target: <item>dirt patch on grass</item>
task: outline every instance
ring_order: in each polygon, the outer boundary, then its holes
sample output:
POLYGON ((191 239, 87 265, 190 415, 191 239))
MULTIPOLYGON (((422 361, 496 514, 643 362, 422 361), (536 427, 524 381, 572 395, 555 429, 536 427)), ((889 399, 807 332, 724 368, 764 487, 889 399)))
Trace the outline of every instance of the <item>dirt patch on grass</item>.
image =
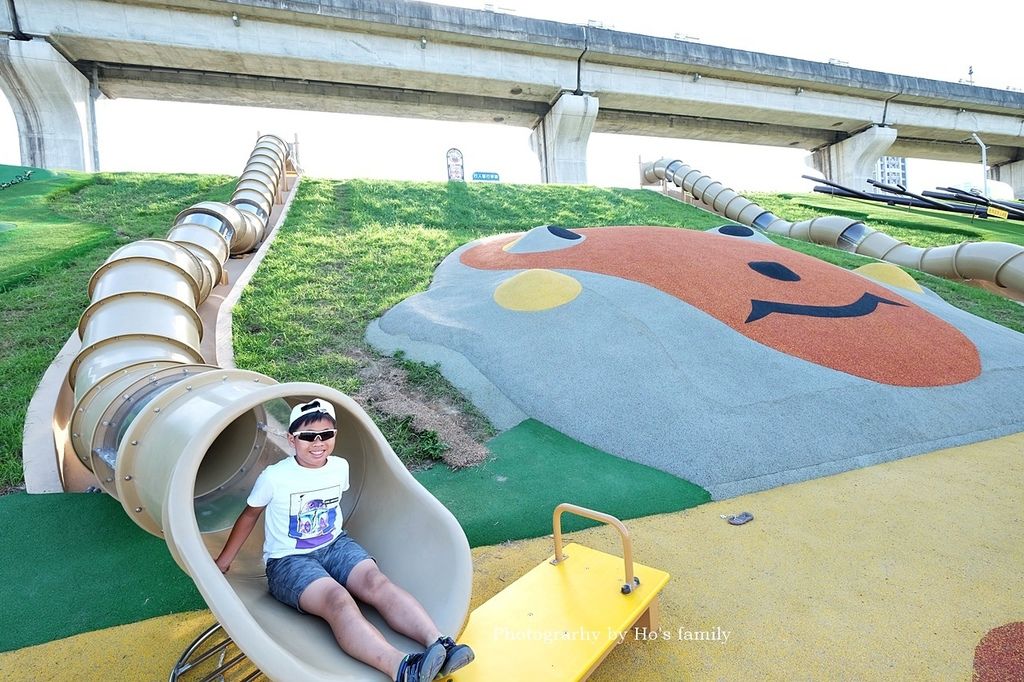
POLYGON ((450 468, 461 468, 475 465, 486 460, 490 453, 479 440, 480 429, 453 400, 445 396, 432 396, 420 388, 410 384, 406 371, 390 358, 377 357, 358 349, 352 349, 346 354, 358 361, 361 366, 358 374, 363 386, 352 397, 365 409, 371 409, 389 416, 412 417, 412 427, 419 432, 434 431, 446 446, 441 458, 450 468))
POLYGON ((25 492, 26 488, 24 483, 20 483, 16 485, 4 486, 0 486, 0 496, 16 493, 25 492))

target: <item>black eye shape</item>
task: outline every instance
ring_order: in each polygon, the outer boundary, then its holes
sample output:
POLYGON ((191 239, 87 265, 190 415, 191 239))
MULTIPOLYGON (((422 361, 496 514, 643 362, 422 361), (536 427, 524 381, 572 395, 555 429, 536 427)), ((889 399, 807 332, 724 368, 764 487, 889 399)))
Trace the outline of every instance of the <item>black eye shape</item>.
POLYGON ((769 261, 755 261, 748 263, 748 266, 756 272, 770 278, 782 281, 791 282, 800 281, 800 276, 787 267, 780 263, 769 261))
POLYGON ((739 237, 749 237, 754 235, 754 231, 747 227, 738 225, 728 224, 719 227, 718 230, 722 234, 739 237))
POLYGON ((583 236, 565 228, 555 225, 548 225, 547 228, 551 234, 557 237, 570 240, 578 240, 583 236))

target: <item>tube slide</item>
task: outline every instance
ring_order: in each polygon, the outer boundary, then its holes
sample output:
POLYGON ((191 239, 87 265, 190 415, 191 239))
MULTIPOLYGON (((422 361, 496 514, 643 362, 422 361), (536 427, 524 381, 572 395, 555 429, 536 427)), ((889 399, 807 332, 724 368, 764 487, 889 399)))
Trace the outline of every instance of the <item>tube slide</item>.
MULTIPOLYGON (((66 378, 75 395, 69 435, 74 453, 139 527, 164 538, 174 559, 191 576, 219 622, 249 659, 271 679, 310 681, 384 679, 379 673, 343 655, 325 623, 278 603, 267 592, 262 555, 262 522, 248 541, 226 577, 213 564, 260 471, 289 454, 284 433, 290 407, 318 395, 336 405, 340 430, 336 452, 350 463, 351 488, 342 499, 345 528, 367 548, 390 577, 420 600, 444 632, 458 633, 468 613, 472 576, 470 549, 457 520, 409 474, 370 418, 351 398, 329 387, 308 383, 279 384, 261 373, 206 365, 199 349, 203 331, 197 308, 225 278, 224 264, 229 255, 251 252, 263 239, 273 206, 281 200, 285 171, 290 165, 288 145, 275 136, 260 137, 229 203, 200 202, 179 213, 166 239, 143 239, 117 249, 94 274, 88 286, 91 302, 78 323, 82 344, 66 378)), ((390 640, 403 650, 416 650, 418 645, 391 631, 375 613, 370 616, 390 640)))
POLYGON ((924 248, 911 246, 856 220, 835 216, 822 217, 796 223, 785 221, 716 181, 680 161, 664 159, 643 165, 642 178, 649 185, 668 180, 699 201, 710 211, 746 226, 875 258, 950 279, 989 281, 1018 295, 1024 295, 1024 247, 1003 242, 967 242, 956 245, 924 248))

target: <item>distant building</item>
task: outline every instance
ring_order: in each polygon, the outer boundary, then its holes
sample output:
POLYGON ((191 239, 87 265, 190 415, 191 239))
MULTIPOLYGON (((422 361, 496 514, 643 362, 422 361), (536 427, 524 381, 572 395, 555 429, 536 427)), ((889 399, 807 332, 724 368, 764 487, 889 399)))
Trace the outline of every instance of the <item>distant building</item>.
POLYGON ((891 185, 901 185, 906 186, 907 182, 906 160, 904 157, 886 156, 881 156, 878 161, 874 173, 874 179, 880 182, 891 185))

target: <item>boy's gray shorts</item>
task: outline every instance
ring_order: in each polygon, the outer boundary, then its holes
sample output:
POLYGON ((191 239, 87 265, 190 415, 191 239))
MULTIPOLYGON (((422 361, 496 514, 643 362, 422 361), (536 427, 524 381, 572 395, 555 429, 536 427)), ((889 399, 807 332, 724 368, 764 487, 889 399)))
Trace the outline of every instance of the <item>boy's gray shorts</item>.
POLYGON ((342 533, 335 541, 328 545, 308 553, 268 559, 266 565, 269 592, 278 600, 293 607, 302 612, 299 606, 299 599, 304 590, 315 580, 325 577, 331 577, 344 587, 352 570, 361 561, 372 558, 365 549, 349 537, 346 533, 342 533))

